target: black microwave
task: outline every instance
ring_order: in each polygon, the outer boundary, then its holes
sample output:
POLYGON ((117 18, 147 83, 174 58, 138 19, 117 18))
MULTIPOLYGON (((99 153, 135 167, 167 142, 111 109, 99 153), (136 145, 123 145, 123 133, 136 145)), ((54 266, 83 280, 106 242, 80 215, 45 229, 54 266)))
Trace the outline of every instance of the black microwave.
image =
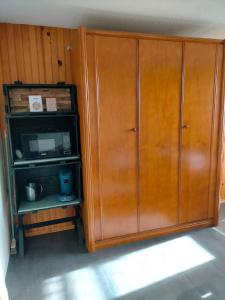
POLYGON ((68 130, 63 132, 51 132, 41 133, 43 132, 37 133, 27 133, 21 134, 21 138, 22 152, 23 159, 33 159, 50 158, 68 156, 72 155, 71 144, 71 134, 68 130))
POLYGON ((10 129, 12 133, 11 141, 12 147, 12 158, 15 163, 37 160, 56 158, 71 157, 78 157, 80 154, 78 128, 78 120, 77 116, 70 115, 72 116, 64 116, 44 117, 40 116, 36 117, 32 117, 32 123, 30 117, 23 117, 9 118, 10 129))

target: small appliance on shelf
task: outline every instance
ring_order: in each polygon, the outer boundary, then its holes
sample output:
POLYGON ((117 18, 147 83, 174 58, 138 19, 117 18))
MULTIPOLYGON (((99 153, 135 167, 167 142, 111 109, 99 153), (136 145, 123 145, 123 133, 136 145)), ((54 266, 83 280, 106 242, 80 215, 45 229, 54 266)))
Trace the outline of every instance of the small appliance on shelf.
POLYGON ((64 169, 59 172, 60 190, 61 196, 60 194, 59 201, 63 202, 72 201, 75 199, 75 195, 73 192, 73 178, 72 171, 70 170, 64 169))
POLYGON ((33 182, 29 182, 25 185, 26 199, 27 201, 32 202, 37 201, 41 199, 41 196, 43 192, 43 186, 39 183, 33 182))
POLYGON ((33 159, 38 158, 63 156, 67 155, 71 155, 71 143, 70 132, 55 132, 25 133, 21 135, 22 145, 24 158, 29 159, 33 159))

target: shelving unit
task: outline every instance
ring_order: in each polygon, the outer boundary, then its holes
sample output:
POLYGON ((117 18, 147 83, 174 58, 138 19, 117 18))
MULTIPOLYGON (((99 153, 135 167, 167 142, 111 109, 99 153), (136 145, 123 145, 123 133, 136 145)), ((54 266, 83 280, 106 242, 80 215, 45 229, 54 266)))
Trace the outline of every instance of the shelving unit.
POLYGON ((82 167, 80 151, 79 128, 79 118, 77 110, 76 95, 76 91, 75 86, 63 84, 48 85, 42 84, 17 84, 4 85, 4 92, 6 99, 6 116, 8 128, 8 141, 6 145, 8 172, 10 178, 8 178, 10 195, 11 202, 9 207, 12 207, 15 222, 15 231, 18 242, 20 255, 24 256, 24 230, 39 227, 71 221, 75 223, 79 243, 83 241, 81 216, 80 211, 82 203, 82 167), (31 224, 23 224, 23 216, 28 213, 34 213, 38 211, 70 206, 75 206, 76 216, 31 224), (62 202, 59 175, 62 170, 72 174, 71 183, 73 192, 70 201, 62 202), (43 112, 29 112, 28 95, 41 95, 43 102, 43 112), (28 184, 33 182, 43 188, 38 200, 33 201, 28 200, 25 187, 28 184), (48 112, 45 103, 45 97, 53 97, 60 102, 59 110, 52 112, 48 112), (69 142, 69 150, 63 152, 61 148, 64 147, 64 136, 69 142), (43 152, 38 152, 37 148, 43 142, 43 147, 47 149, 44 153, 46 156, 42 159, 43 152), (54 143, 54 152, 49 146, 54 143), (34 137, 32 141, 28 139, 34 137), (30 147, 28 152, 26 147, 30 147), (61 144, 57 144, 60 140, 61 144))

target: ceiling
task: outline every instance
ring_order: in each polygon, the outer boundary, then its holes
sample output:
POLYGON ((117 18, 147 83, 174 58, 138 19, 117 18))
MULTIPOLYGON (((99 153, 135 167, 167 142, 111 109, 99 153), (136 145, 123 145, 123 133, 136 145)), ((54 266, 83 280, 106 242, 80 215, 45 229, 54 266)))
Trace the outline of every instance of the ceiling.
POLYGON ((144 32, 161 34, 176 35, 219 38, 225 38, 225 0, 0 0, 0 22, 43 25, 74 28, 82 25, 88 27, 93 28, 144 32))

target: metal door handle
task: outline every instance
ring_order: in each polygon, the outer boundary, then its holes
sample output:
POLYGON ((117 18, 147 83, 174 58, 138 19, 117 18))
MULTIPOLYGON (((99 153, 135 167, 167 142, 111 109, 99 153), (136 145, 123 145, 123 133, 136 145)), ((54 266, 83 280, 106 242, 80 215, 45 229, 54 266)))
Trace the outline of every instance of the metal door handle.
POLYGON ((129 130, 129 131, 134 132, 138 131, 137 130, 137 128, 132 128, 130 129, 129 130))
POLYGON ((183 124, 182 127, 182 129, 187 129, 191 127, 187 124, 183 124))

